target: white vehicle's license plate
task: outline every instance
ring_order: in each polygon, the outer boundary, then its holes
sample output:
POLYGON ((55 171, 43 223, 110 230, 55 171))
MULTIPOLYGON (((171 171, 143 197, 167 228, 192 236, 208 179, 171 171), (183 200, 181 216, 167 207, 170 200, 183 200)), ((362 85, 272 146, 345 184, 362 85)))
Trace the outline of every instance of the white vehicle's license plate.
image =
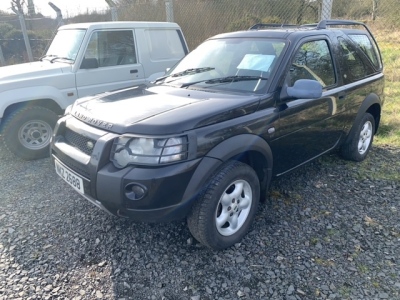
POLYGON ((63 179, 76 190, 81 193, 83 194, 84 193, 83 182, 82 178, 78 175, 73 172, 62 165, 56 160, 55 161, 55 168, 58 175, 63 179))

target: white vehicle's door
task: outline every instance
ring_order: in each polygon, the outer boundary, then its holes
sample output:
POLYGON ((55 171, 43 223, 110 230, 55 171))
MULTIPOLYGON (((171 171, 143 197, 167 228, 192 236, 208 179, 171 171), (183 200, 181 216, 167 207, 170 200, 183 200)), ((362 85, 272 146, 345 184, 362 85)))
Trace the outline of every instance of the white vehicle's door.
POLYGON ((112 90, 129 87, 135 85, 144 83, 145 76, 142 65, 138 63, 133 30, 124 30, 103 30, 93 32, 89 42, 83 59, 79 69, 76 74, 76 84, 79 97, 90 95, 112 90))

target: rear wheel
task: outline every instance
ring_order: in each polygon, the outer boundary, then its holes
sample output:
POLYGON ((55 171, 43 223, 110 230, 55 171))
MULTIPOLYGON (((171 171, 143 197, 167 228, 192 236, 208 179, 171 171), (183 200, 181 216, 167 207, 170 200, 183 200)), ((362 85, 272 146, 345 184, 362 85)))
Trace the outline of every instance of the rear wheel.
POLYGON ((236 243, 240 242, 249 229, 255 217, 257 211, 260 195, 260 187, 259 180, 254 170, 246 164, 236 161, 232 161, 227 163, 212 179, 205 191, 192 208, 192 210, 188 217, 188 226, 192 234, 198 241, 211 248, 217 250, 228 248, 236 243))
POLYGON ((374 135, 375 131, 375 120, 371 114, 365 113, 361 119, 358 123, 354 124, 354 131, 350 132, 344 145, 342 146, 341 151, 342 156, 346 159, 356 161, 361 161, 365 159, 372 145, 374 135))
POLYGON ((7 117, 4 127, 4 142, 7 148, 17 156, 23 159, 28 160, 43 158, 49 156, 49 145, 53 133, 53 129, 56 123, 58 118, 57 114, 50 110, 42 107, 31 107, 18 110, 7 117))

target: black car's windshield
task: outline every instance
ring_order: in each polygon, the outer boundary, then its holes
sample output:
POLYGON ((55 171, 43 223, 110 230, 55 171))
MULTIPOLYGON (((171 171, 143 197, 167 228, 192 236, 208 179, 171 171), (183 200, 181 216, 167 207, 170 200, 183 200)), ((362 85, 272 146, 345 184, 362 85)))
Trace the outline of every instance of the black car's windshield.
POLYGON ((285 46, 285 42, 281 40, 275 40, 260 38, 231 38, 229 39, 218 39, 206 41, 189 54, 166 75, 155 82, 157 84, 162 83, 181 87, 214 88, 212 89, 242 92, 256 92, 260 91, 264 88, 275 65, 285 46))

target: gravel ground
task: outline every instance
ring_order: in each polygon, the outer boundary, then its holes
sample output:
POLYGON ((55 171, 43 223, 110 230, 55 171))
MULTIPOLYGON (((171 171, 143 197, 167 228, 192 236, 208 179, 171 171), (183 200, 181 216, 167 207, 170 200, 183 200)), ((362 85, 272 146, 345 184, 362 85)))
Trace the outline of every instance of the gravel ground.
POLYGON ((400 299, 400 149, 375 147, 366 161, 360 164, 343 161, 335 154, 328 155, 274 182, 269 193, 269 201, 261 205, 254 225, 242 242, 227 250, 218 252, 207 249, 192 239, 184 221, 164 224, 142 224, 109 216, 83 199, 58 177, 48 159, 25 163, 0 148, 0 299, 187 299, 191 300, 220 299, 400 299))

